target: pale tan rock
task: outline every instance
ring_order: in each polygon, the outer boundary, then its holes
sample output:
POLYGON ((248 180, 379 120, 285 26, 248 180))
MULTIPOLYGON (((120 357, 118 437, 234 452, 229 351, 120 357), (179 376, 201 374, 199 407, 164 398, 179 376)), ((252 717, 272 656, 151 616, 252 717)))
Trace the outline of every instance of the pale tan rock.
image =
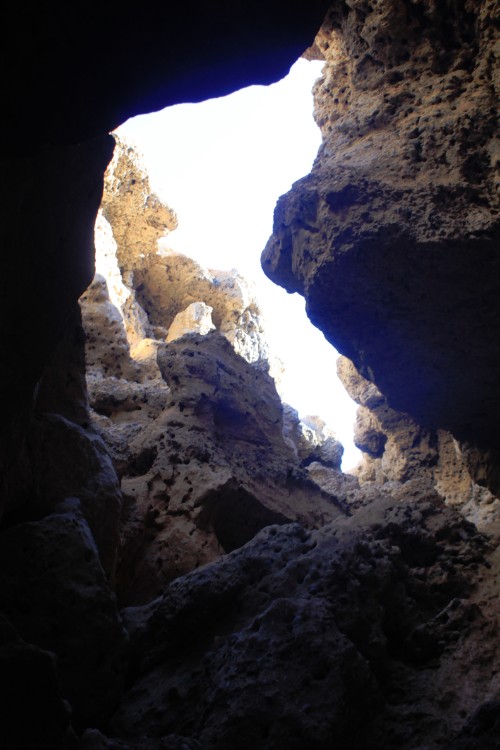
POLYGON ((91 285, 81 298, 82 320, 86 335, 86 363, 87 371, 97 371, 103 376, 127 377, 136 380, 139 376, 139 369, 130 357, 130 348, 124 327, 123 318, 118 309, 110 301, 106 279, 97 274, 91 285))
POLYGON ((320 526, 342 513, 342 501, 319 488, 300 467, 296 454, 284 440, 281 404, 272 379, 239 356, 225 338, 215 331, 205 335, 189 334, 159 349, 160 368, 166 385, 164 392, 157 392, 152 406, 142 400, 118 403, 117 395, 111 388, 110 395, 117 406, 99 426, 120 468, 126 507, 122 561, 118 574, 118 584, 121 598, 128 603, 141 603, 158 595, 167 582, 244 544, 264 525, 297 520, 309 527, 320 526))
POLYGON ((115 134, 116 147, 113 158, 105 175, 105 187, 102 203, 103 214, 112 227, 113 235, 117 245, 117 257, 120 268, 126 270, 147 263, 150 257, 155 255, 158 249, 158 240, 177 226, 177 218, 174 211, 167 206, 151 191, 148 177, 143 167, 136 149, 124 142, 115 134))
POLYGON ((113 235, 113 231, 109 221, 104 217, 102 207, 98 213, 94 234, 94 238, 96 254, 96 275, 105 278, 110 301, 121 315, 128 342, 131 347, 137 345, 147 336, 148 328, 148 321, 144 312, 139 306, 129 283, 130 272, 121 272, 118 262, 118 252, 117 243, 113 235))
POLYGON ((384 398, 380 391, 374 383, 361 376, 352 361, 344 356, 340 356, 337 360, 337 374, 351 398, 361 405, 373 409, 384 402, 384 398))
POLYGON ((161 253, 147 267, 135 269, 132 283, 137 290, 137 300, 146 311, 152 326, 169 329, 176 315, 193 303, 202 302, 212 308, 212 321, 216 329, 230 341, 236 351, 248 361, 268 369, 269 351, 264 335, 262 316, 252 286, 235 271, 228 272, 204 269, 199 263, 183 254, 170 251, 161 253))
POLYGON ((365 453, 374 458, 380 457, 383 455, 388 436, 382 431, 380 424, 372 412, 365 406, 359 406, 356 416, 354 439, 356 446, 365 453))
POLYGON ((360 486, 361 482, 359 477, 352 474, 345 474, 341 470, 317 461, 313 461, 307 465, 307 470, 310 477, 322 490, 336 497, 351 510, 373 502, 383 494, 379 486, 366 485, 360 486))
POLYGON ((189 333, 197 333, 203 336, 211 330, 216 330, 212 322, 212 315, 213 309, 209 306, 202 302, 193 302, 185 310, 177 314, 169 328, 167 338, 167 344, 189 333))
POLYGON ((236 270, 226 271, 208 270, 189 257, 160 247, 158 241, 177 226, 175 213, 150 192, 149 179, 134 147, 117 138, 115 154, 106 174, 104 196, 95 231, 97 273, 106 279, 110 301, 121 316, 132 356, 144 360, 142 343, 144 339, 164 339, 176 316, 194 303, 202 303, 213 309, 213 324, 231 343, 236 351, 249 361, 277 373, 279 368, 270 363, 262 316, 253 287, 236 270))
POLYGON ((498 187, 498 66, 491 62, 496 59, 498 6, 494 0, 480 0, 442 12, 432 0, 417 2, 355 0, 331 5, 316 44, 325 60, 322 76, 315 84, 315 116, 324 138, 310 174, 295 183, 290 192, 279 200, 274 214, 274 231, 262 256, 265 273, 289 291, 303 294, 310 318, 336 348, 354 362, 360 373, 383 393, 389 406, 429 431, 446 428, 461 443, 465 452, 479 451, 477 483, 487 482, 491 492, 499 492, 500 399, 498 395, 500 360, 498 336, 500 277, 497 271, 500 209, 498 187))
MULTIPOLYGON (((80 299, 80 305, 82 313, 82 321, 86 335, 86 361, 87 373, 104 378, 113 377, 119 379, 123 378, 135 382, 160 378, 156 360, 156 342, 146 338, 131 337, 135 343, 131 346, 124 317, 120 309, 111 302, 106 279, 100 275, 96 275, 91 285, 80 299)), ((136 306, 132 295, 129 299, 131 308, 136 306)))

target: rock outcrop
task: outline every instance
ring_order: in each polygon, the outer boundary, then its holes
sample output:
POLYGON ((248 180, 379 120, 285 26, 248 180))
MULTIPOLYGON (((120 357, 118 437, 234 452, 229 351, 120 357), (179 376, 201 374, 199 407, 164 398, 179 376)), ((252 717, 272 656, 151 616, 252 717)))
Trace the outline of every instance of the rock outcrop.
MULTIPOLYGON (((0 445, 0 542, 20 524, 36 524, 58 512, 60 496, 50 488, 55 478, 59 489, 79 498, 88 528, 93 515, 93 532, 86 532, 88 540, 106 529, 98 563, 94 543, 77 555, 57 544, 57 520, 43 525, 43 544, 32 545, 29 565, 43 577, 43 565, 50 551, 53 567, 45 566, 45 582, 39 599, 29 600, 34 578, 28 578, 26 565, 16 567, 17 556, 3 558, 4 574, 10 578, 10 603, 4 590, 1 610, 9 608, 10 618, 1 617, 1 686, 2 716, 0 739, 1 747, 31 750, 35 747, 75 748, 79 741, 71 727, 71 714, 82 716, 76 702, 69 706, 67 687, 61 688, 58 666, 63 643, 76 660, 80 641, 71 637, 86 627, 80 607, 75 608, 73 624, 59 619, 59 606, 68 614, 70 603, 51 598, 51 577, 55 567, 68 582, 61 595, 86 585, 101 564, 112 577, 116 556, 120 494, 115 477, 103 498, 92 477, 111 465, 89 425, 84 384, 83 337, 76 303, 94 275, 93 227, 102 194, 104 172, 115 146, 108 132, 131 115, 179 101, 223 94, 243 84, 278 80, 307 45, 322 19, 325 4, 316 2, 301 11, 271 0, 263 15, 260 8, 192 3, 188 13, 184 7, 153 2, 130 15, 109 4, 75 6, 73 15, 58 1, 48 9, 12 7, 0 52, 4 111, 0 127, 5 147, 2 156, 5 178, 1 195, 3 266, 0 300, 3 353, 0 381, 2 424, 0 445), (50 617, 39 635, 29 625, 28 605, 35 623, 45 619, 50 603, 50 617), (70 439, 51 444, 59 426, 70 439), (39 470, 44 471, 48 459, 50 480, 38 482, 39 470), (85 476, 84 487, 71 477, 75 470, 85 476), (50 633, 50 651, 38 643, 50 633), (9 623, 18 609, 19 628, 9 623), (41 454, 34 432, 43 440, 41 454), (51 429, 43 426, 47 414, 51 429)), ((103 686, 113 677, 101 672, 102 649, 96 638, 88 654, 87 673, 103 674, 103 686)), ((71 548, 76 534, 66 538, 71 548)))
MULTIPOLYGON (((342 448, 318 416, 301 419, 291 407, 281 405, 269 369, 260 324, 250 326, 252 346, 237 347, 248 335, 241 279, 205 271, 184 255, 158 252, 135 241, 131 225, 116 243, 114 273, 97 277, 81 301, 87 337, 87 377, 94 424, 108 446, 120 478, 124 501, 122 540, 116 583, 131 644, 129 684, 105 733, 90 728, 82 737, 83 749, 166 747, 274 749, 337 746, 351 750, 411 750, 418 746, 434 748, 453 737, 466 742, 469 724, 463 720, 481 705, 497 705, 496 608, 487 569, 497 570, 498 499, 474 482, 457 442, 449 432, 421 426, 411 416, 392 409, 376 385, 362 377, 348 358, 340 359, 339 372, 350 394, 360 403, 356 439, 366 456, 355 477, 340 473, 342 448), (463 692, 460 673, 468 671, 468 689, 463 692), (227 336, 227 320, 241 336, 227 336), (118 243, 130 241, 130 247, 121 252, 118 243)), ((144 180, 129 181, 128 190, 149 190, 144 180)), ((260 319, 253 300, 253 321, 260 319)))
POLYGON ((343 446, 337 439, 333 430, 327 427, 325 422, 318 415, 307 415, 300 418, 297 411, 285 403, 284 408, 284 437, 292 446, 302 464, 306 466, 314 462, 318 462, 335 469, 340 470, 343 452, 343 446))
POLYGON ((354 472, 365 488, 369 484, 381 487, 394 482, 404 482, 416 479, 432 488, 440 494, 447 504, 460 508, 462 513, 479 528, 489 531, 499 526, 500 516, 500 500, 487 488, 478 483, 475 478, 479 471, 471 472, 466 455, 455 438, 446 430, 430 430, 416 423, 410 415, 398 412, 391 408, 376 386, 362 377, 349 359, 341 357, 338 362, 338 373, 351 397, 359 404, 355 429, 355 443, 363 453, 363 460, 354 472))
POLYGON ((26 470, 22 456, 37 386, 46 365, 69 331, 77 300, 92 280, 94 270, 93 227, 102 193, 103 174, 112 156, 114 144, 108 133, 131 116, 187 100, 194 101, 224 94, 250 83, 269 83, 282 77, 315 35, 328 4, 319 0, 301 8, 292 8, 282 0, 269 0, 264 15, 258 6, 228 6, 225 2, 209 5, 194 0, 188 12, 183 5, 165 5, 155 0, 134 14, 116 12, 115 4, 103 3, 98 13, 94 5, 79 4, 72 16, 65 5, 55 1, 49 13, 34 7, 27 18, 23 7, 12 7, 10 28, 1 45, 4 115, 0 127, 5 149, 2 163, 9 180, 4 183, 0 203, 5 216, 1 238, 4 251, 0 318, 3 347, 8 354, 2 364, 0 389, 3 423, 0 445, 0 512, 14 506, 19 478, 26 470))
MULTIPOLYGON (((333 5, 316 43, 326 62, 322 78, 316 85, 316 118, 324 138, 312 172, 279 201, 275 214, 274 234, 263 255, 264 270, 274 281, 306 297, 308 315, 337 349, 351 359, 363 377, 376 384, 392 409, 408 414, 426 429, 446 429, 465 445, 463 450, 496 451, 500 442, 499 351, 497 340, 500 319, 498 257, 499 235, 497 116, 496 88, 498 71, 494 63, 496 2, 448 3, 440 9, 434 2, 360 2, 333 5)), ((494 468, 486 479, 494 493, 498 487, 494 468)))
POLYGON ((344 512, 342 495, 321 489, 310 477, 306 464, 317 461, 336 470, 339 486, 342 447, 318 418, 310 417, 307 426, 290 407, 284 411, 269 370, 269 355, 258 305, 250 287, 237 272, 207 271, 185 255, 159 250, 158 239, 173 228, 173 212, 150 195, 149 182, 132 147, 118 141, 116 155, 106 174, 103 213, 109 219, 105 233, 97 234, 97 265, 99 272, 81 300, 83 323, 87 338, 87 379, 93 424, 107 445, 119 475, 124 502, 120 559, 116 581, 121 603, 143 604, 161 593, 168 582, 246 543, 265 525, 299 521, 307 528, 316 528, 344 512))

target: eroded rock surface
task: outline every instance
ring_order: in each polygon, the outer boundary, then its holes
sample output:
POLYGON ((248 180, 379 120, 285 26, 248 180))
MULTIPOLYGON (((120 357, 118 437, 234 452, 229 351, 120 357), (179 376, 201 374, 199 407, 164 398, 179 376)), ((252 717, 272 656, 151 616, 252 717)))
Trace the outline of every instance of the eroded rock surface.
POLYGON ((283 410, 284 424, 284 436, 293 448, 302 464, 306 466, 316 461, 335 469, 340 470, 343 452, 343 446, 337 439, 333 430, 327 427, 324 421, 318 415, 308 415, 300 418, 297 411, 286 403, 283 410))
POLYGON ((413 416, 395 410, 377 387, 344 358, 338 367, 349 392, 360 403, 356 439, 366 456, 355 477, 340 473, 342 448, 318 417, 299 418, 293 408, 281 404, 272 380, 257 307, 240 278, 206 271, 188 257, 143 246, 121 230, 125 217, 117 209, 119 241, 107 224, 107 278, 98 274, 81 303, 87 337, 87 379, 94 424, 107 445, 119 475, 124 499, 121 552, 116 581, 131 646, 129 684, 107 729, 89 728, 82 737, 82 750, 129 750, 189 747, 277 750, 336 746, 350 750, 407 750, 475 746, 470 731, 487 740, 498 699, 495 582, 497 573, 498 499, 475 482, 462 448, 450 432, 420 425, 413 416), (119 252, 127 236, 133 249, 119 252))
MULTIPOLYGON (((142 232, 150 216, 148 180, 131 148, 119 142, 117 156, 107 175, 103 212, 110 221, 104 237, 98 235, 98 268, 99 272, 81 301, 83 322, 87 338, 87 380, 94 425, 107 445, 120 477, 124 503, 121 553, 116 582, 122 603, 141 604, 157 596, 170 580, 245 544, 265 525, 298 521, 313 529, 347 511, 343 496, 318 487, 305 467, 314 460, 337 471, 339 488, 343 486, 340 470, 342 447, 319 418, 310 417, 305 425, 291 408, 286 409, 287 421, 269 369, 269 355, 258 305, 250 287, 238 273, 207 271, 189 257, 158 249, 159 230, 142 232), (129 209, 145 214, 143 218, 127 219, 129 209)), ((172 212, 155 204, 156 216, 170 216, 172 212)), ((163 221, 162 232, 172 228, 163 221)))
MULTIPOLYGON (((364 377, 376 384, 394 410, 408 414, 428 429, 443 429, 481 449, 497 450, 499 442, 500 406, 498 387, 500 363, 497 337, 500 323, 498 249, 499 243, 497 110, 494 24, 499 10, 495 2, 450 3, 441 9, 433 2, 408 3, 363 0, 333 6, 316 41, 327 63, 315 91, 315 115, 324 139, 311 174, 297 183, 277 205, 273 235, 263 255, 264 270, 276 282, 305 296, 309 317, 341 352, 349 357, 364 377)), ((489 485, 495 491, 496 475, 490 472, 489 485)))
POLYGON ((477 483, 478 468, 471 472, 467 455, 454 437, 446 430, 431 430, 418 425, 410 415, 401 413, 389 407, 386 399, 375 385, 360 375, 350 360, 342 356, 338 361, 338 374, 350 395, 359 405, 354 437, 356 444, 363 452, 363 460, 355 473, 366 489, 369 483, 388 489, 391 483, 416 480, 431 487, 439 493, 447 503, 460 508, 462 513, 479 528, 491 531, 498 526, 500 519, 500 500, 486 487, 477 483))
POLYGON ((498 692, 496 676, 486 679, 479 661, 487 659, 494 674, 498 660, 495 622, 486 593, 470 598, 485 572, 486 541, 460 515, 444 507, 437 497, 422 495, 396 501, 381 498, 350 519, 340 519, 318 531, 308 532, 298 525, 267 528, 240 550, 171 584, 162 597, 143 608, 128 608, 123 615, 131 636, 135 681, 112 720, 113 734, 128 748, 139 748, 146 737, 155 737, 159 748, 162 738, 177 733, 208 748, 331 748, 395 748, 435 747, 461 729, 474 701, 485 701, 498 692), (450 687, 462 669, 468 672, 467 686, 458 691, 450 687))

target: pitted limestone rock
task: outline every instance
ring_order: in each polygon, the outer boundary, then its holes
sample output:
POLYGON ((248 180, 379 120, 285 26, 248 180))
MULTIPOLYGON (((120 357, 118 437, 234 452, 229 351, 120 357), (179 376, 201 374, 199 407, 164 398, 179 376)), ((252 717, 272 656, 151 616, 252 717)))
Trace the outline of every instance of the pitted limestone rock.
POLYGON ((203 336, 211 330, 216 330, 212 322, 212 316, 213 308, 207 305, 203 302, 193 302, 183 311, 177 314, 169 328, 167 338, 167 344, 189 333, 197 333, 203 336))

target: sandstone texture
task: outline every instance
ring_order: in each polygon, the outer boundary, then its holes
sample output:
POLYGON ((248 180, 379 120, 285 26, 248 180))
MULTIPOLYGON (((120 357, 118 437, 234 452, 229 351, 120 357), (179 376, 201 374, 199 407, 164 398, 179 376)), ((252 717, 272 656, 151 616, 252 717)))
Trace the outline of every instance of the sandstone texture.
MULTIPOLYGON (((498 66, 495 62, 497 2, 448 3, 442 8, 433 2, 357 1, 334 4, 315 43, 325 59, 324 72, 315 89, 315 115, 324 139, 311 174, 299 182, 277 203, 274 232, 263 254, 263 268, 274 281, 306 297, 308 315, 334 345, 354 362, 361 375, 378 386, 392 409, 409 414, 425 428, 446 429, 470 447, 495 451, 499 443, 500 407, 498 384, 500 365, 497 337, 500 323, 498 255, 499 237, 497 105, 498 66)), ((489 484, 495 491, 496 475, 489 476, 489 484)))
MULTIPOLYGON (((268 351, 257 301, 245 280, 235 272, 207 271, 187 256, 158 250, 158 241, 171 227, 167 221, 155 223, 155 233, 143 230, 150 216, 149 183, 138 157, 128 145, 118 142, 115 158, 106 175, 103 212, 109 220, 103 235, 101 223, 96 239, 98 273, 81 301, 83 323, 86 334, 87 378, 93 425, 106 443, 120 478, 124 501, 117 585, 121 603, 141 604, 160 594, 167 582, 248 542, 264 525, 299 521, 307 527, 317 527, 345 512, 341 499, 317 486, 305 468, 312 460, 334 468, 339 476, 342 447, 319 418, 309 417, 304 424, 290 406, 284 409, 269 371, 268 351)), ((156 216, 171 217, 172 211, 156 202, 156 216)))
POLYGON ((105 176, 105 186, 101 206, 103 216, 113 228, 112 232, 116 245, 117 262, 120 268, 125 270, 132 269, 142 262, 146 265, 151 255, 156 253, 158 240, 177 227, 177 218, 174 211, 167 206, 150 190, 149 179, 141 164, 139 156, 133 147, 121 142, 118 136, 114 135, 117 145, 105 176))
POLYGON ((336 0, 330 3, 152 3, 130 12, 113 4, 37 7, 12 6, 2 45, 3 223, 0 483, 0 747, 14 750, 495 750, 500 739, 498 491, 500 487, 498 222, 497 179, 498 4, 491 0, 336 0), (188 258, 157 249, 157 242, 176 226, 175 213, 154 196, 132 150, 120 143, 106 177, 115 142, 107 133, 132 114, 225 93, 243 84, 275 81, 307 47, 307 56, 325 59, 324 75, 316 87, 316 117, 324 139, 312 172, 279 202, 263 266, 278 283, 304 294, 310 317, 346 357, 339 366, 343 380, 360 405, 356 438, 366 457, 354 477, 340 472, 341 447, 317 417, 302 420, 278 400, 254 294, 237 274, 204 269, 188 258), (105 185, 107 191, 97 219, 97 276, 94 267, 94 222, 105 185))
POLYGON ((302 465, 308 465, 316 461, 340 471, 343 452, 343 447, 337 439, 333 430, 327 427, 324 421, 318 415, 308 415, 300 418, 296 410, 286 403, 283 410, 284 426, 284 437, 293 448, 302 465))
POLYGON ((212 316, 213 308, 207 305, 203 302, 193 302, 184 311, 177 314, 174 319, 169 329, 167 337, 167 343, 178 339, 189 333, 198 333, 205 336, 210 330, 216 330, 212 322, 212 316))
POLYGON ((496 586, 499 500, 474 481, 459 443, 449 432, 419 425, 412 416, 393 409, 376 385, 363 377, 348 358, 339 360, 339 373, 351 396, 360 404, 355 440, 366 456, 353 477, 341 473, 342 447, 318 416, 300 418, 292 407, 281 404, 270 374, 262 329, 241 312, 247 299, 242 279, 206 271, 186 256, 140 247, 132 233, 115 237, 112 220, 106 245, 108 277, 98 275, 80 302, 87 339, 87 377, 93 424, 106 443, 121 480, 124 506, 116 585, 131 651, 128 685, 107 728, 88 728, 80 742, 86 750, 178 747, 263 749, 336 747, 358 750, 472 747, 487 741, 499 707, 496 586), (226 319, 241 336, 227 336, 226 319), (122 251, 118 245, 129 240, 135 249, 122 251), (238 352, 238 344, 245 339, 252 342, 238 352))

